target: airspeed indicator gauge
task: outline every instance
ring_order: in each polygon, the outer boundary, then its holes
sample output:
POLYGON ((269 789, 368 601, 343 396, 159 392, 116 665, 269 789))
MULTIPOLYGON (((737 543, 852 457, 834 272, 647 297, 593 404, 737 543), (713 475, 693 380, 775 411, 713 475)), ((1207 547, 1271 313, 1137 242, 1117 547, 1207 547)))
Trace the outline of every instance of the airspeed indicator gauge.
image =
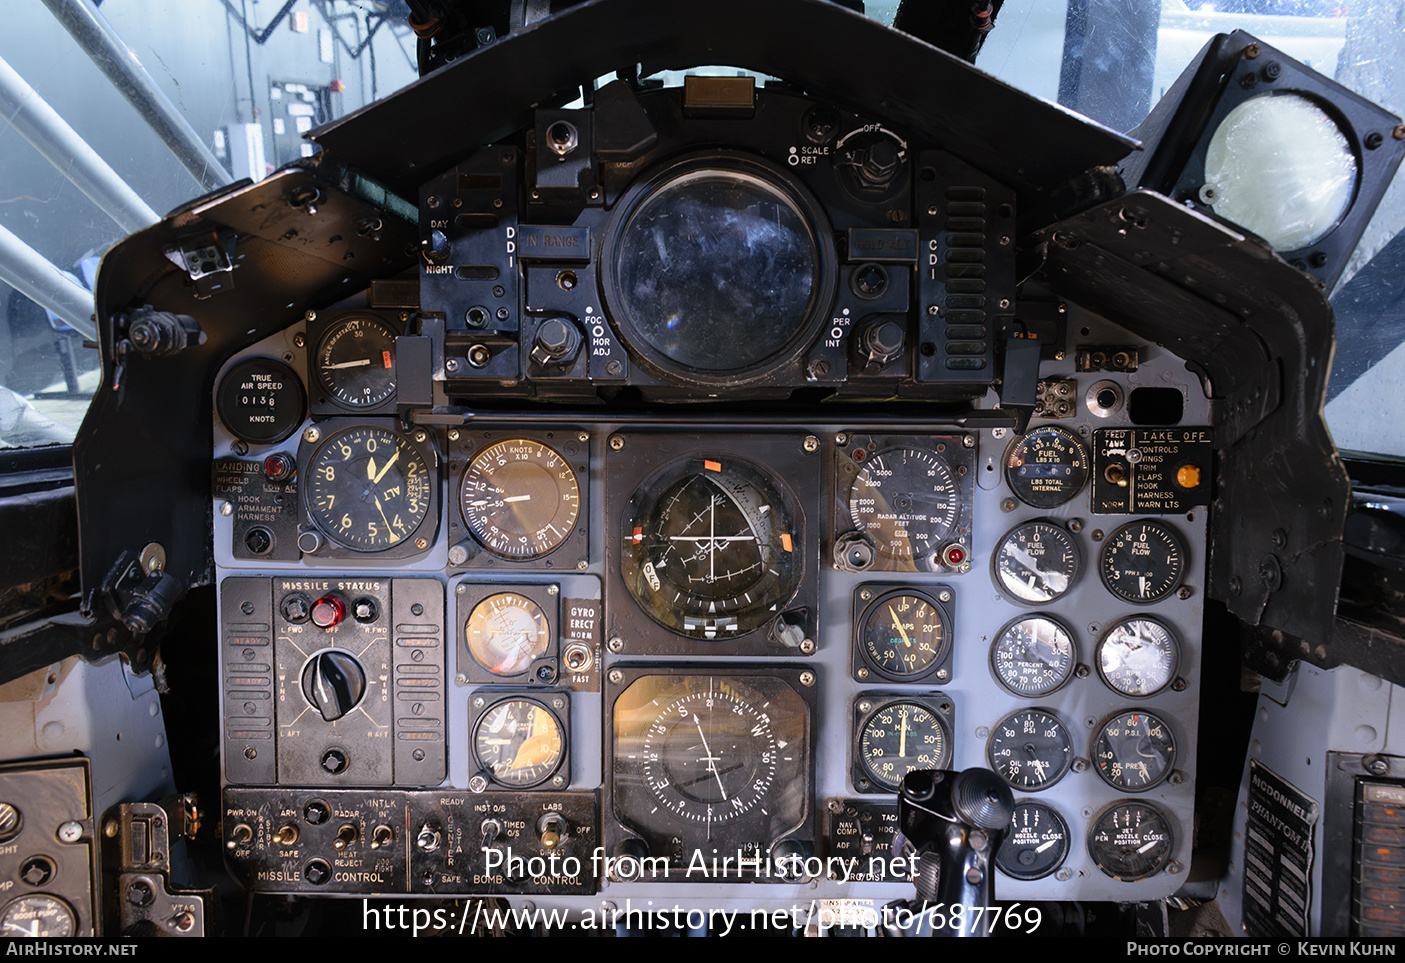
POLYGON ((551 553, 569 537, 577 523, 581 500, 580 485, 573 469, 561 454, 542 442, 526 438, 512 438, 497 442, 475 454, 469 463, 460 485, 460 503, 467 527, 477 541, 492 554, 506 559, 523 560, 538 558, 551 553))

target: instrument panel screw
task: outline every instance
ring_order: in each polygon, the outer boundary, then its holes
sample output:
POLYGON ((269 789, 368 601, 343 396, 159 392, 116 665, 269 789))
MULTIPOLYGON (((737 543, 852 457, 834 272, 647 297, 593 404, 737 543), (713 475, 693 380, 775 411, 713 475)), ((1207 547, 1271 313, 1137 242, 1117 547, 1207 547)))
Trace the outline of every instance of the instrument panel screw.
POLYGON ((307 322, 311 322, 316 320, 317 316, 316 312, 313 310, 307 310, 304 315, 304 320, 307 322))
POLYGON ((458 441, 460 436, 459 430, 450 428, 448 431, 447 436, 449 441, 458 441))
POLYGON ((1189 586, 1182 586, 1178 591, 1178 598, 1184 600, 1190 598, 1194 592, 1189 586))
POLYGON ((221 516, 228 516, 232 515, 233 511, 232 503, 226 501, 222 503, 220 510, 221 516))
POLYGON ((1168 778, 1168 782, 1172 785, 1179 785, 1183 783, 1185 778, 1183 773, 1179 771, 1173 771, 1171 775, 1168 778))
POLYGON ((1010 307, 1010 303, 1009 299, 1001 299, 999 302, 999 308, 1006 309, 1010 307))
POLYGON ((1187 687, 1186 679, 1178 677, 1172 682, 1171 687, 1172 691, 1180 692, 1185 690, 1187 687))
POLYGON ((303 348, 307 342, 303 334, 299 333, 294 336, 293 341, 294 348, 303 348))
POLYGON ((458 371, 459 364, 457 360, 451 358, 446 360, 445 365, 447 371, 451 373, 458 371))
POLYGON ((1072 877, 1072 871, 1066 867, 1058 871, 1055 875, 1056 881, 1065 882, 1072 877))
POLYGON ((1255 43, 1250 43, 1244 50, 1244 57, 1247 59, 1255 59, 1260 55, 1261 51, 1259 44, 1255 43))
POLYGON ((1405 125, 1398 125, 1393 128, 1392 133, 1393 138, 1397 140, 1405 139, 1405 125))
POLYGON ((939 314, 939 306, 935 305, 929 305, 927 309, 928 315, 934 316, 939 314))
POLYGON ((872 703, 865 700, 859 702, 856 707, 859 712, 869 712, 872 708, 872 703))
POLYGON ((587 443, 589 440, 589 434, 583 431, 578 434, 577 438, 579 442, 583 443, 587 443))
POLYGON ((976 440, 974 436, 969 434, 965 436, 964 434, 962 443, 964 447, 973 448, 976 446, 976 440))
POLYGON ((1001 509, 1005 512, 1011 512, 1015 510, 1017 506, 1017 504, 1014 498, 1005 498, 1001 503, 1001 509))
POLYGON ((417 539, 415 544, 418 549, 423 550, 427 548, 429 544, 428 540, 424 538, 417 539))
POLYGON ((1372 755, 1363 759, 1363 767, 1373 775, 1378 776, 1384 776, 1388 774, 1390 769, 1388 761, 1382 757, 1377 755, 1372 755))
POLYGON ((1166 865, 1166 872, 1170 874, 1179 874, 1182 868, 1180 863, 1176 861, 1172 861, 1166 865))
POLYGON ((559 594, 559 586, 552 584, 547 587, 547 594, 550 596, 555 596, 559 594))
POLYGON ((623 449, 625 445, 625 441, 624 438, 618 435, 612 435, 609 440, 609 445, 612 450, 618 451, 623 449))
POLYGON ((585 559, 581 559, 577 562, 576 566, 578 570, 583 571, 587 569, 589 562, 585 559))
POLYGON ((1088 761, 1081 759, 1075 759, 1071 766, 1072 772, 1079 773, 1086 771, 1088 768, 1088 761))
POLYGON ((800 684, 807 687, 815 685, 816 678, 813 672, 808 671, 800 672, 799 679, 800 684))
POLYGON ((936 672, 936 676, 939 680, 944 681, 949 678, 949 674, 948 670, 943 668, 944 669, 940 669, 936 672))
POLYGON ((836 435, 835 441, 838 446, 842 447, 848 444, 848 435, 844 433, 841 433, 836 435))
POLYGON ((117 834, 119 830, 119 824, 115 821, 107 821, 104 826, 104 835, 108 838, 114 838, 117 834))
POLYGON ((855 673, 856 677, 860 679, 867 679, 870 673, 868 669, 864 667, 859 667, 855 673))
POLYGON ((996 439, 1003 439, 1006 435, 1007 429, 1000 427, 992 429, 992 437, 996 439))
POLYGON ((816 647, 815 643, 812 639, 806 638, 801 641, 799 648, 800 652, 807 655, 815 653, 816 647))
POLYGON ((623 678, 623 674, 619 669, 610 670, 609 677, 609 681, 613 684, 619 684, 623 678))
POLYGON ((456 594, 461 595, 465 594, 466 590, 466 585, 460 583, 456 588, 456 594))
POLYGON ((971 570, 971 565, 969 561, 967 562, 963 562, 959 568, 959 571, 964 574, 965 573, 969 573, 971 570))
POLYGON ((1083 527, 1083 522, 1079 519, 1071 519, 1068 523, 1069 530, 1075 534, 1081 531, 1083 527))
POLYGON ((804 440, 802 446, 803 450, 808 453, 812 453, 818 450, 820 446, 819 439, 813 435, 808 435, 804 440))
POLYGON ((872 590, 864 589, 860 591, 860 599, 866 601, 871 600, 873 596, 872 590))
POLYGON ((440 200, 438 196, 434 195, 430 195, 426 199, 427 206, 432 209, 438 208, 440 204, 440 200))
POLYGON ((1076 668, 1074 673, 1076 677, 1081 679, 1088 678, 1091 674, 1091 670, 1089 666, 1080 663, 1076 668))
POLYGON ((1100 542, 1104 537, 1104 532, 1099 529, 1091 532, 1089 537, 1095 542, 1100 542))
POLYGON ((311 444, 316 443, 320 438, 320 432, 318 428, 314 427, 308 427, 302 435, 304 442, 311 444))
POLYGON ((82 835, 82 827, 80 823, 71 820, 65 822, 60 825, 57 832, 57 836, 60 841, 66 843, 74 843, 81 839, 82 835))
POLYGON ((620 637, 616 636, 611 638, 610 638, 607 644, 611 652, 617 653, 622 651, 624 646, 623 640, 620 637))
POLYGON ((422 430, 417 430, 414 435, 414 440, 418 443, 423 443, 427 438, 426 432, 422 430))
POLYGON ((943 602, 949 602, 952 597, 950 591, 944 591, 940 592, 938 596, 939 600, 943 602))

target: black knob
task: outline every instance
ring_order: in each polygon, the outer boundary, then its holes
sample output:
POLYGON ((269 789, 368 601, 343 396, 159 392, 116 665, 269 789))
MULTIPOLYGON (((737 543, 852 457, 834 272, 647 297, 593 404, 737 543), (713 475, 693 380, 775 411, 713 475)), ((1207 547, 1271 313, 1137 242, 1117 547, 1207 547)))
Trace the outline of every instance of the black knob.
POLYGON ((862 351, 869 366, 878 367, 893 361, 902 355, 905 344, 905 333, 904 326, 895 320, 881 320, 870 323, 865 327, 861 336, 862 351))
POLYGON ((580 332, 572 322, 563 318, 547 318, 538 328, 530 356, 537 365, 558 364, 569 364, 574 360, 579 351, 581 344, 580 332))
POLYGON ((324 650, 311 659, 303 672, 302 685, 304 694, 310 704, 320 712, 326 721, 335 721, 354 709, 364 695, 366 682, 364 670, 356 658, 349 653, 336 650, 324 650))

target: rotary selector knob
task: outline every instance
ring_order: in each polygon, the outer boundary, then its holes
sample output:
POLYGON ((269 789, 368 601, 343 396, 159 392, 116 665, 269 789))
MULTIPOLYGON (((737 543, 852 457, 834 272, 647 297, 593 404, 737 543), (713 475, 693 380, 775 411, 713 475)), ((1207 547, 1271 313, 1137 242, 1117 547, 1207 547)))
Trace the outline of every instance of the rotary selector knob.
POLYGON ((530 355, 532 361, 539 365, 563 365, 572 363, 578 354, 581 346, 581 336, 577 326, 567 319, 556 317, 545 320, 538 328, 530 355))
POLYGON ((364 670, 358 660, 349 653, 336 650, 324 650, 313 657, 304 669, 302 680, 303 693, 310 704, 319 711, 326 721, 331 722, 344 716, 357 706, 364 694, 366 683, 364 670))
POLYGON ((869 369, 874 370, 898 358, 903 354, 905 343, 905 331, 903 325, 891 319, 875 320, 864 327, 861 337, 862 351, 869 369))

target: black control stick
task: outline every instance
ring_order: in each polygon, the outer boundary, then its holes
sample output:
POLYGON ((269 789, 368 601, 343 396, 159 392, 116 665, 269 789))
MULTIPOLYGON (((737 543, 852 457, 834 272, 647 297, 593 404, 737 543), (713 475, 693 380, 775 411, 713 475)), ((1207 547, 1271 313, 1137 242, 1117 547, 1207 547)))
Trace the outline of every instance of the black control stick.
POLYGON ((921 924, 898 935, 921 935, 961 937, 990 935, 996 917, 992 896, 993 857, 1009 828, 1014 808, 1014 797, 1008 785, 988 769, 972 768, 961 772, 924 770, 908 773, 899 793, 899 829, 915 852, 918 862, 916 913, 921 913, 924 903, 935 911, 920 916, 921 924))

